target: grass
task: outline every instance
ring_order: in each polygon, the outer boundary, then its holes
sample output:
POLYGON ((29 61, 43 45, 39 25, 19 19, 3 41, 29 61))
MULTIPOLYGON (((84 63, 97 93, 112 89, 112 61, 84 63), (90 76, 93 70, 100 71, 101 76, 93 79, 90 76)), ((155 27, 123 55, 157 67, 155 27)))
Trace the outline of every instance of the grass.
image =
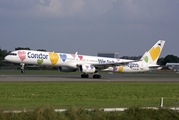
POLYGON ((0 82, 0 108, 3 109, 34 109, 39 106, 52 106, 55 108, 69 108, 73 106, 87 108, 92 108, 115 107, 113 108, 122 107, 139 106, 144 107, 156 107, 160 105, 160 98, 163 97, 164 99, 164 106, 166 107, 175 106, 175 101, 179 99, 179 94, 178 89, 179 83, 149 82, 91 82, 0 82))
MULTIPOLYGON (((142 109, 134 106, 147 107, 159 107, 160 103, 160 98, 163 97, 164 99, 164 107, 171 107, 175 106, 175 101, 179 99, 179 94, 178 89, 179 83, 159 82, 93 82, 29 82, 0 82, 0 110, 14 110, 32 109, 36 110, 32 112, 13 114, 15 113, 4 113, 0 111, 0 119, 6 120, 13 119, 23 120, 28 119, 30 120, 33 119, 43 120, 48 119, 60 119, 65 120, 76 119, 81 120, 86 119, 90 120, 94 119, 99 120, 106 120, 121 119, 119 120, 128 119, 132 120, 139 119, 153 119, 162 120, 175 119, 179 119, 179 113, 168 109, 154 110, 150 110, 142 109), (98 109, 99 108, 103 108, 105 107, 127 107, 131 108, 123 112, 105 112, 98 109), (60 113, 54 112, 54 108, 68 108, 68 111, 60 113), (97 108, 93 111, 87 111, 83 108, 97 108)), ((74 74, 80 75, 81 73, 77 72, 73 73, 62 73, 58 71, 26 71, 25 75, 26 74, 31 75, 47 75, 74 74)), ((162 77, 179 77, 179 75, 174 72, 148 72, 144 74, 163 74, 167 74, 167 76, 162 77)), ((0 71, 0 75, 7 74, 21 74, 20 71, 0 71)), ((108 74, 103 72, 99 74, 108 74)), ((133 73, 136 75, 142 73, 133 73)), ((120 73, 113 73, 116 74, 122 74, 120 73)))
POLYGON ((36 108, 35 111, 31 112, 29 112, 23 113, 25 112, 19 113, 3 113, 1 110, 0 115, 0 119, 5 120, 35 120, 33 119, 40 120, 145 120, 162 120, 179 119, 179 113, 168 109, 153 110, 151 109, 141 109, 138 107, 131 107, 127 110, 123 112, 116 111, 114 112, 105 112, 101 110, 97 109, 96 109, 92 111, 88 111, 82 108, 78 108, 74 107, 69 108, 66 112, 58 113, 59 112, 54 112, 54 110, 52 107, 48 107, 44 108, 45 107, 38 107, 40 108, 36 108))

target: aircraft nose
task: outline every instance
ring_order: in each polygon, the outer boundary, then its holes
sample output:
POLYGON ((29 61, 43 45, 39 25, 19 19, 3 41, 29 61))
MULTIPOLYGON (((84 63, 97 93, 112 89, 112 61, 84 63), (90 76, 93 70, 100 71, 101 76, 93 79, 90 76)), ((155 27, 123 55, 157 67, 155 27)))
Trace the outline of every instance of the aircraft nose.
POLYGON ((7 56, 3 59, 7 60, 7 56))
POLYGON ((9 60, 9 56, 7 56, 4 58, 7 62, 9 60))

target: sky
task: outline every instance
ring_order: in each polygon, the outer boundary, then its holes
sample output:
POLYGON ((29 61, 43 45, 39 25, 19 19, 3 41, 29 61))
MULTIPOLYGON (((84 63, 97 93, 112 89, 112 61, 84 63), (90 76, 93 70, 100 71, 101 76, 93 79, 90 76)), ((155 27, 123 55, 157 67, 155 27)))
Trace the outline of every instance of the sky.
POLYGON ((160 57, 164 57, 170 54, 179 56, 179 4, 179 0, 0 0, 0 46, 2 50, 14 51, 16 47, 28 47, 33 50, 44 49, 50 52, 54 51, 56 52, 69 53, 74 54, 76 51, 78 54, 91 55, 97 55, 98 52, 119 52, 119 57, 126 56, 137 56, 142 55, 147 51, 159 40, 165 40, 166 42, 160 57))

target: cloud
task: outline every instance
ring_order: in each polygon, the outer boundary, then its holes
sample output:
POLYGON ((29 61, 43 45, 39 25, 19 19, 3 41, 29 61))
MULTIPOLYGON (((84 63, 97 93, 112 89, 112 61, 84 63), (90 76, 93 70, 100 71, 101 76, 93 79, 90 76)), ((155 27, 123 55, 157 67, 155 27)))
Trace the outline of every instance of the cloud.
POLYGON ((21 0, 7 0, 3 1, 4 0, 0 1, 0 15, 7 16, 28 17, 26 16, 33 17, 57 17, 80 16, 88 16, 103 15, 107 13, 107 12, 111 12, 109 13, 121 16, 120 18, 135 19, 139 20, 140 19, 145 19, 153 18, 157 19, 161 17, 164 17, 176 11, 178 7, 179 1, 177 0, 171 1, 173 2, 168 2, 168 0, 157 0, 159 1, 153 0, 25 0, 27 1, 21 0))
POLYGON ((88 10, 94 14, 104 14, 112 9, 115 2, 117 2, 117 0, 86 0, 86 8, 88 8, 88 10))
POLYGON ((82 11, 83 8, 85 3, 83 0, 67 0, 69 1, 65 0, 50 0, 50 3, 49 1, 41 0, 39 1, 43 4, 39 4, 36 6, 36 10, 39 15, 54 16, 69 16, 74 15, 82 11), (47 6, 46 3, 49 3, 47 6))
POLYGON ((124 4, 123 5, 125 8, 125 12, 126 16, 130 19, 145 20, 149 19, 152 20, 157 20, 162 18, 166 19, 165 17, 175 12, 178 8, 179 1, 176 0, 171 2, 168 2, 168 0, 157 0, 159 1, 153 0, 125 0, 124 4))
POLYGON ((36 8, 37 8, 38 13, 42 15, 51 15, 59 17, 63 16, 72 16, 80 14, 87 15, 99 15, 104 14, 110 10, 112 9, 114 2, 118 1, 116 0, 67 0, 50 0, 50 2, 48 6, 44 5, 47 1, 48 4, 48 1, 40 0, 42 4, 38 4, 36 8))
POLYGON ((114 2, 118 1, 116 0, 32 0, 28 1, 20 0, 8 0, 4 1, 0 1, 1 6, 0 7, 0 11, 1 9, 0 15, 16 16, 15 15, 27 16, 34 17, 32 16, 39 17, 43 16, 50 17, 65 17, 77 15, 82 14, 88 14, 95 15, 104 14, 110 10, 112 9, 114 2))

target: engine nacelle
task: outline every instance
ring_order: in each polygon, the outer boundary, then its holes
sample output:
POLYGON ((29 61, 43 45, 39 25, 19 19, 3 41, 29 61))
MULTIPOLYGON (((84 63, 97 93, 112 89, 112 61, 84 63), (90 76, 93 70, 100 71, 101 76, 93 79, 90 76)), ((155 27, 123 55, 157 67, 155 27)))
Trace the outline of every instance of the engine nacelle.
POLYGON ((88 65, 84 64, 86 65, 80 65, 80 71, 87 74, 92 73, 93 73, 97 70, 96 69, 94 66, 88 65))
POLYGON ((59 67, 59 69, 58 67, 59 71, 64 72, 75 72, 77 70, 75 68, 65 67, 59 67))

